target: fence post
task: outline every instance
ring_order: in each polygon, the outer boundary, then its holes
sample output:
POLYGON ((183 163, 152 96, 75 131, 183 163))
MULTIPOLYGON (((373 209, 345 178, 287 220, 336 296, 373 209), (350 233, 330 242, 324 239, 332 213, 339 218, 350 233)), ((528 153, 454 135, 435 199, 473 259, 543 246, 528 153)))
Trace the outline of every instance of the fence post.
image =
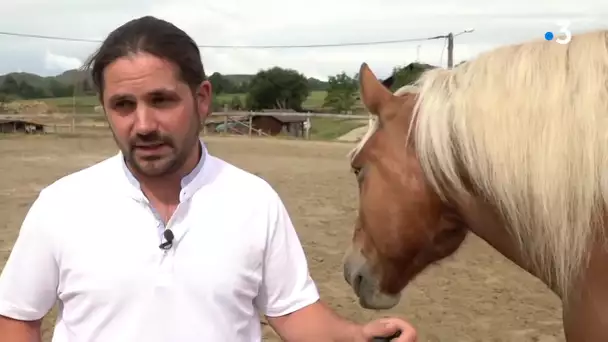
POLYGON ((248 134, 250 138, 252 136, 253 126, 252 128, 253 122, 253 117, 252 112, 249 113, 248 122, 248 134))
POLYGON ((228 129, 228 115, 225 114, 228 112, 228 108, 227 104, 224 104, 223 109, 224 115, 225 113, 224 120, 224 129, 223 131, 224 135, 227 135, 228 129))
POLYGON ((310 139, 311 119, 310 116, 307 116, 306 119, 305 123, 304 121, 305 139, 308 140, 310 139))

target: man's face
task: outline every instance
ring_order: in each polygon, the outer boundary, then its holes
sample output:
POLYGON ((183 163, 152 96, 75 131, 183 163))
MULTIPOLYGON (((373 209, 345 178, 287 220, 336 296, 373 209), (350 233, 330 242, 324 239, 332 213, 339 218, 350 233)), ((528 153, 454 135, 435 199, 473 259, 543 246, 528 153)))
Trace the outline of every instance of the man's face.
POLYGON ((189 86, 180 79, 178 69, 174 64, 149 54, 140 53, 117 59, 104 69, 104 84, 103 105, 115 139, 127 162, 136 172, 149 177, 158 177, 174 173, 181 169, 187 159, 196 148, 200 127, 209 112, 211 100, 211 85, 206 81, 202 83, 197 93, 193 94, 189 86))

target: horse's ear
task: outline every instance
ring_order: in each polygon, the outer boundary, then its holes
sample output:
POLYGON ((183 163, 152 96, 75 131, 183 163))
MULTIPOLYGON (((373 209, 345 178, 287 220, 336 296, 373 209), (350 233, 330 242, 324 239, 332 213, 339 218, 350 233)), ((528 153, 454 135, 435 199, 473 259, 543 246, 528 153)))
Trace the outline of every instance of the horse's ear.
POLYGON ((377 115, 381 114, 383 107, 389 103, 394 96, 377 78, 366 63, 362 63, 359 74, 361 99, 363 104, 371 114, 377 115))

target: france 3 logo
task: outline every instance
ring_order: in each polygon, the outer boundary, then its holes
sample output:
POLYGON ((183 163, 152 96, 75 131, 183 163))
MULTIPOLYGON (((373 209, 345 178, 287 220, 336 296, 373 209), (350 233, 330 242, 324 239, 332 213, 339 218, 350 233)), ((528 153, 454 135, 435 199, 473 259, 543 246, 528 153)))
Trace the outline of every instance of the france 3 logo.
POLYGON ((546 32, 544 36, 547 41, 554 41, 560 44, 564 45, 570 42, 572 38, 572 34, 570 30, 570 21, 561 21, 556 23, 559 29, 556 34, 550 31, 546 32))

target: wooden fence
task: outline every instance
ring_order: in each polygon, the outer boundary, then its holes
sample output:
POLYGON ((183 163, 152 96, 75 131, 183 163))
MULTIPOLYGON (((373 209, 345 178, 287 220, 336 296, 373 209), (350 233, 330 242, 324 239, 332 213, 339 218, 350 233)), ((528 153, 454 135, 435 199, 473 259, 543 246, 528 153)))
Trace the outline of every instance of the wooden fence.
MULTIPOLYGON (((347 119, 350 120, 367 120, 371 117, 367 115, 337 114, 329 113, 306 113, 284 112, 260 112, 238 111, 225 111, 221 112, 215 112, 211 114, 203 128, 204 134, 216 134, 229 135, 233 134, 267 136, 271 134, 254 125, 254 118, 259 117, 272 117, 276 118, 287 117, 292 118, 301 117, 304 128, 303 137, 307 139, 310 138, 311 118, 347 119), (222 127, 219 131, 214 127, 218 125, 222 127)), ((0 114, 0 119, 15 120, 37 123, 44 125, 46 132, 63 133, 75 133, 82 130, 90 131, 91 130, 107 127, 107 123, 104 114, 100 113, 56 113, 52 114, 0 114)))

